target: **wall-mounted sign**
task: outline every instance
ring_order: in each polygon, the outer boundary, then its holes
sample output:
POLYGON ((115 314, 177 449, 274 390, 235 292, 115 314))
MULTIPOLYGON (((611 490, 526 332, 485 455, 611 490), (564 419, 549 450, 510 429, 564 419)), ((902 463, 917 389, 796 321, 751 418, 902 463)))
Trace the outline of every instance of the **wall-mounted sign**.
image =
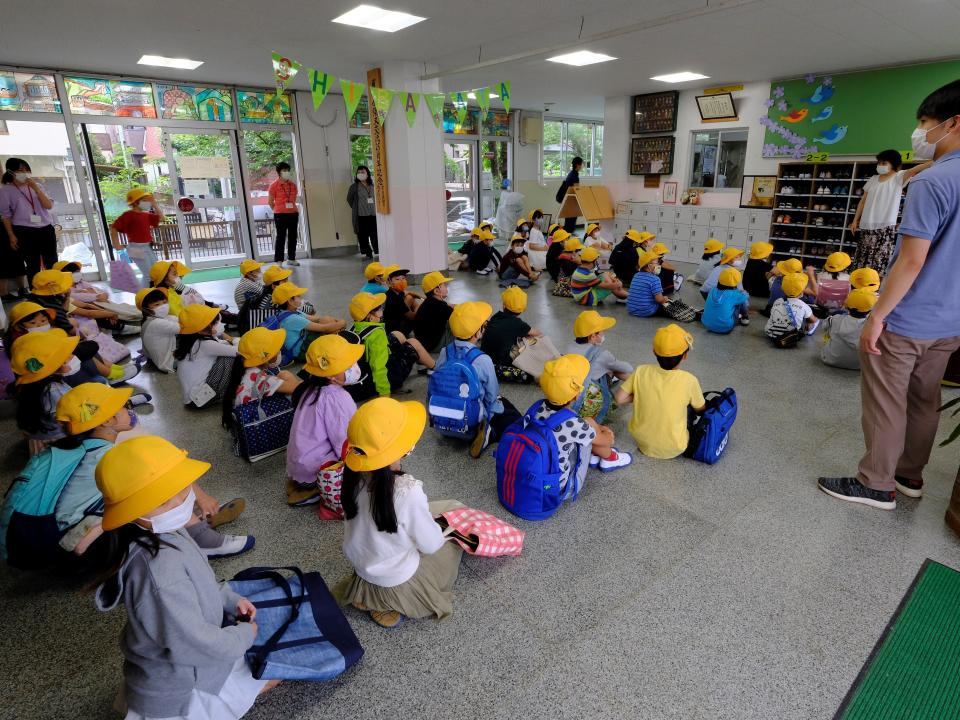
MULTIPOLYGON (((384 125, 379 122, 370 122, 371 150, 374 164, 373 177, 377 212, 383 214, 389 214, 390 210, 389 201, 389 185, 384 125)), ((367 82, 368 88, 382 88, 382 72, 378 67, 367 71, 367 82)), ((373 107, 372 97, 368 96, 368 100, 373 107)))
POLYGON ((231 177, 230 161, 227 157, 211 156, 178 156, 179 175, 183 178, 199 179, 212 178, 224 178, 231 177))
POLYGON ((708 88, 703 91, 705 95, 712 95, 742 91, 745 87, 741 84, 737 84, 735 85, 731 85, 708 88))
POLYGON ((696 99, 702 121, 707 122, 734 121, 738 119, 731 92, 721 93, 721 94, 697 96, 696 99))

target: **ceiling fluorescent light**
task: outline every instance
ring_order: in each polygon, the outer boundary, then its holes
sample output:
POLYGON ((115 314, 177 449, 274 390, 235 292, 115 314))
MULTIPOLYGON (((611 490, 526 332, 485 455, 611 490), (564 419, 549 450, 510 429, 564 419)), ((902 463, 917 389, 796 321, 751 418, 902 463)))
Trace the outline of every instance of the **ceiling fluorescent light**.
POLYGON ((346 13, 332 20, 332 22, 392 33, 423 21, 427 18, 402 12, 392 11, 369 5, 360 5, 346 13))
POLYGON ((686 82, 696 80, 708 79, 709 76, 697 73, 686 71, 674 73, 656 76, 649 79, 669 83, 675 83, 686 82))
MULTIPOLYGON (((476 99, 476 94, 473 92, 468 92, 467 97, 470 99, 476 99)), ((499 95, 495 93, 491 92, 490 91, 489 96, 491 99, 495 99, 499 98, 499 95)))
POLYGON ((138 62, 138 64, 191 70, 195 69, 204 63, 204 61, 199 61, 183 58, 172 58, 155 55, 143 55, 138 62))
POLYGON ((549 58, 547 58, 547 61, 577 66, 584 66, 602 62, 616 60, 617 58, 604 54, 590 51, 579 51, 549 58))

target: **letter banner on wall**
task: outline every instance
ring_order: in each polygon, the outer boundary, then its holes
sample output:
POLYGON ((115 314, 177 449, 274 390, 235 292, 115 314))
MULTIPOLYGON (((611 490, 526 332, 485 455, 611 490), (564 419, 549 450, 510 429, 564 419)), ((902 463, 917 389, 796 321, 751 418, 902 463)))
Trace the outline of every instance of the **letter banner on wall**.
POLYGON ((450 93, 452 103, 455 109, 458 121, 458 125, 463 125, 466 117, 468 104, 466 92, 458 91, 459 92, 450 93))
POLYGON ((395 94, 393 90, 372 86, 369 88, 379 123, 383 125, 390 109, 395 94))
POLYGON ((274 52, 272 54, 272 63, 278 94, 282 94, 301 68, 301 64, 289 58, 274 52))
POLYGON ((508 113, 510 111, 511 97, 510 93, 511 87, 511 81, 506 81, 499 84, 499 91, 498 93, 505 109, 508 113))
POLYGON ((311 92, 313 102, 313 106, 315 110, 322 104, 332 85, 335 79, 332 75, 313 69, 309 69, 308 75, 310 80, 311 92))
POLYGON ((435 125, 438 129, 442 126, 443 116, 443 107, 447 96, 443 93, 425 93, 423 97, 428 107, 435 125))
POLYGON ((476 100, 480 108, 480 116, 481 122, 486 121, 490 105, 490 91, 489 87, 483 87, 475 91, 476 100))
POLYGON ((416 121, 416 112, 420 97, 420 93, 408 92, 404 96, 404 108, 407 120, 408 126, 412 129, 416 121))
POLYGON ((348 123, 352 118, 357 108, 366 88, 365 84, 356 82, 341 78, 340 81, 347 112, 347 119, 348 123))

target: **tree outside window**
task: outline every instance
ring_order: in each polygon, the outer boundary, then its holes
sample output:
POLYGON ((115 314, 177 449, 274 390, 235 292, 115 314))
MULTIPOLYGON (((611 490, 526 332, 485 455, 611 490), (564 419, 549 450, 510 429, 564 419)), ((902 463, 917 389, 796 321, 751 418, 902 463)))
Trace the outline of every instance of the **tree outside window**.
POLYGON ((542 141, 543 173, 544 177, 564 177, 569 170, 572 159, 578 156, 584 158, 584 167, 581 172, 581 176, 600 176, 602 164, 603 123, 558 119, 544 120, 542 141))

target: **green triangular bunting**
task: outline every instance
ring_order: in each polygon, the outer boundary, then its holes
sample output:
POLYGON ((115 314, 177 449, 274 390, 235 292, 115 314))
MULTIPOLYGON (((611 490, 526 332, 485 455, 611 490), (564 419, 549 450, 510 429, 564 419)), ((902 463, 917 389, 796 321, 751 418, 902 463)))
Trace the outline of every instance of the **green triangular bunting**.
POLYGON ((511 81, 507 81, 499 83, 499 91, 498 93, 506 111, 509 112, 511 99, 510 97, 511 81))
POLYGON ((322 104, 332 85, 335 79, 332 75, 313 69, 309 69, 309 76, 314 109, 317 109, 322 104))
POLYGON ((278 90, 278 94, 282 94, 292 81, 301 68, 301 64, 289 58, 274 52, 272 54, 272 62, 276 85, 278 90))
POLYGON ((420 93, 408 92, 404 94, 404 108, 408 125, 412 129, 416 121, 416 112, 420 97, 420 93))
POLYGON ((366 87, 365 83, 359 83, 341 78, 340 81, 347 112, 347 119, 348 123, 352 118, 362 97, 366 87))
POLYGON ((443 93, 426 93, 422 96, 428 107, 435 125, 438 129, 442 126, 443 118, 443 107, 447 96, 443 93))
POLYGON ((489 112, 490 100, 490 91, 489 87, 483 87, 475 91, 477 102, 480 108, 480 117, 481 123, 485 121, 489 112))
POLYGON ((385 121, 393 100, 395 93, 393 90, 370 86, 370 91, 379 123, 383 125, 385 121))
POLYGON ((465 93, 461 91, 451 93, 451 99, 455 109, 458 125, 463 126, 467 112, 467 97, 465 93))

